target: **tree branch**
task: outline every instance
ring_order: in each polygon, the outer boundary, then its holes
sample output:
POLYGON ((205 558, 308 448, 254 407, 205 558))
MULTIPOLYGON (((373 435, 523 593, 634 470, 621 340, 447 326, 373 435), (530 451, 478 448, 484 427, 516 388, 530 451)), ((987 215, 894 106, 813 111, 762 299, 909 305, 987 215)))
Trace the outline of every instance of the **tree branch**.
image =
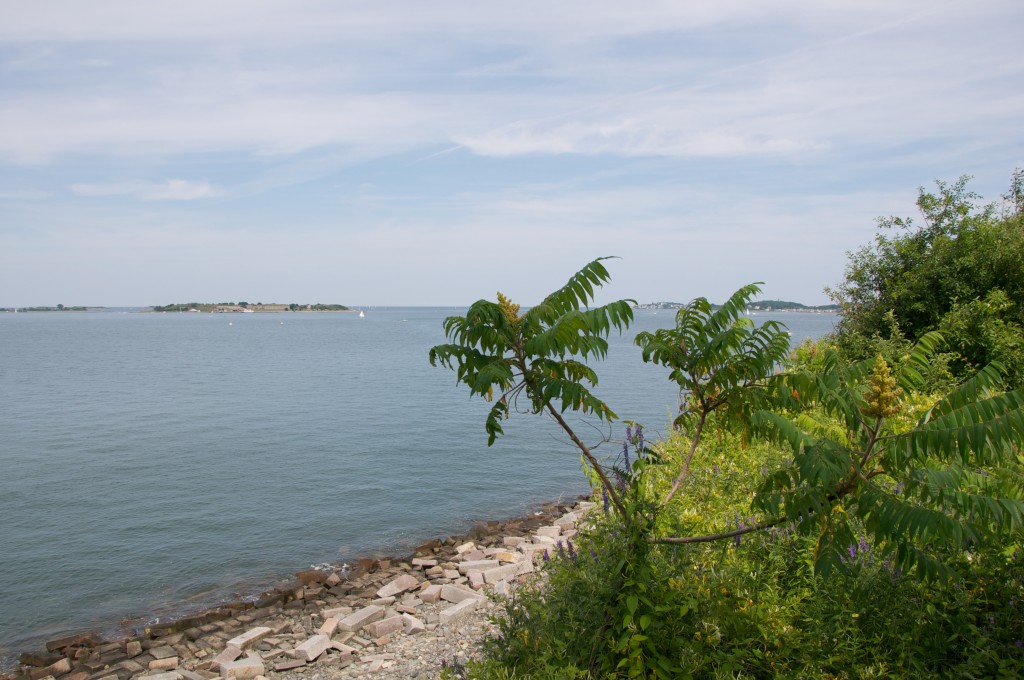
POLYGON ((653 539, 653 543, 678 544, 684 544, 707 543, 734 537, 770 528, 790 520, 785 517, 780 517, 769 522, 731 531, 716 534, 692 537, 668 537, 653 539))

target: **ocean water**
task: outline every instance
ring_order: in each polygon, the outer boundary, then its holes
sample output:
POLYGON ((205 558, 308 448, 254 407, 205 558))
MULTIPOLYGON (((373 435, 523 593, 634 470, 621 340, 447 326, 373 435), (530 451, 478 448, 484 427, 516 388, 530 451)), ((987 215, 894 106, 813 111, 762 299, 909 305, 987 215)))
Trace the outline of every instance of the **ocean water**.
MULTIPOLYGON (((444 340, 441 322, 457 308, 368 309, 364 319, 349 313, 232 314, 165 314, 116 312, 0 314, 0 660, 8 666, 17 652, 37 648, 48 639, 85 630, 116 631, 265 590, 296 570, 371 554, 402 554, 428 538, 464 532, 477 521, 522 515, 543 502, 586 491, 577 453, 552 422, 542 416, 517 415, 505 423, 506 436, 488 449, 483 424, 486 406, 456 385, 453 372, 428 365, 427 351, 444 340)), ((609 358, 598 366, 600 393, 621 416, 644 422, 650 438, 664 432, 679 399, 663 369, 643 364, 631 340, 636 332, 670 325, 672 312, 637 310, 635 324, 624 336, 613 336, 609 358)), ((832 315, 781 313, 757 316, 786 322, 795 342, 829 332, 837 318, 832 315)), ((580 423, 583 439, 595 443, 610 432, 593 423, 580 423)))

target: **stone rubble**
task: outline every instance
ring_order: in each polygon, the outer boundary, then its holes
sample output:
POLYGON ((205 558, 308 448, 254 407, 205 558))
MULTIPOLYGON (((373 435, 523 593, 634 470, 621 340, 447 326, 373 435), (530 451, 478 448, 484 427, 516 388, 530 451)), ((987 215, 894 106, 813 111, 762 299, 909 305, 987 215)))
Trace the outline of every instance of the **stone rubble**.
POLYGON ((0 680, 212 680, 216 678, 243 680, 328 680, 368 676, 381 680, 440 677, 443 662, 462 662, 477 656, 483 639, 497 633, 491 619, 502 614, 501 602, 521 579, 534 572, 536 562, 576 532, 576 525, 594 505, 582 501, 571 507, 552 505, 528 518, 479 525, 468 537, 429 541, 418 548, 411 559, 362 559, 354 570, 297 572, 294 584, 265 594, 256 601, 229 604, 167 624, 153 625, 136 637, 109 643, 89 633, 49 641, 46 653, 23 653, 18 672, 0 676, 0 680))

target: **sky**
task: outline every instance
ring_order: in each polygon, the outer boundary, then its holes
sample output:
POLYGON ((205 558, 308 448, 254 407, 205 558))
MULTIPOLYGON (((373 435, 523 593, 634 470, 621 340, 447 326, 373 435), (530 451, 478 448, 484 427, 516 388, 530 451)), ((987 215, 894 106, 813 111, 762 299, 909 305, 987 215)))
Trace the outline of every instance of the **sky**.
POLYGON ((167 4, 128 0, 0 0, 0 307, 66 304, 116 306, 233 301, 369 305, 465 305, 500 290, 524 305, 536 303, 595 257, 616 256, 598 300, 687 301, 700 295, 719 302, 745 283, 763 282, 764 298, 826 304, 825 287, 840 283, 849 252, 871 242, 879 215, 914 215, 918 188, 970 174, 974 190, 993 201, 1007 191, 1014 168, 1024 167, 1024 6, 1020 0, 764 0, 494 2, 291 0, 179 0, 167 4))

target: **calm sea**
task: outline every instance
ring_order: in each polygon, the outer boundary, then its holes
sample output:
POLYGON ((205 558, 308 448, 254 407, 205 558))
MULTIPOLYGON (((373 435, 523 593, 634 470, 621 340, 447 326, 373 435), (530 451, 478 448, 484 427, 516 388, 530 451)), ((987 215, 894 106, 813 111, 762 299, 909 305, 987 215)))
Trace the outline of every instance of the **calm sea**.
MULTIPOLYGON (((456 385, 453 372, 428 366, 428 348, 444 341, 441 321, 457 309, 368 309, 365 318, 345 313, 234 314, 228 315, 103 312, 0 314, 0 656, 9 664, 13 655, 61 635, 89 629, 111 632, 272 587, 277 579, 314 564, 343 562, 365 554, 400 553, 428 538, 464 532, 476 521, 522 515, 541 502, 585 491, 578 455, 545 417, 523 415, 506 422, 506 435, 488 449, 483 424, 486 407, 456 385)), ((611 355, 599 368, 602 395, 622 417, 644 421, 651 437, 664 431, 678 398, 663 369, 643 364, 631 341, 636 332, 671 325, 672 312, 637 310, 636 324, 626 335, 613 337, 611 355)), ((795 341, 828 333, 836 319, 833 315, 773 314, 789 326, 795 341)), ((581 433, 594 443, 607 432, 584 424, 581 433)))

